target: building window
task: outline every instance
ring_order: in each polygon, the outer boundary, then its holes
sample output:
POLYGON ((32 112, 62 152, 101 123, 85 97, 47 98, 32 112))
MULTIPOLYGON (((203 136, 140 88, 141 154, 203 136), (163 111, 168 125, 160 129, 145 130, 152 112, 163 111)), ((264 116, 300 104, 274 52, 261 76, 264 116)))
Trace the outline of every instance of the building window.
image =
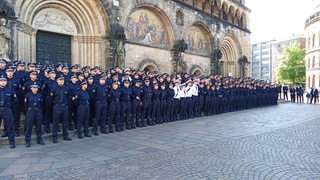
POLYGON ((308 58, 307 65, 308 68, 310 68, 310 58, 308 58))
POLYGON ((312 68, 316 67, 315 66, 315 55, 312 60, 312 68))
POLYGON ((312 39, 312 47, 315 47, 315 34, 313 34, 312 39))
POLYGON ((310 50, 311 45, 310 47, 311 43, 311 38, 309 36, 307 45, 310 50))

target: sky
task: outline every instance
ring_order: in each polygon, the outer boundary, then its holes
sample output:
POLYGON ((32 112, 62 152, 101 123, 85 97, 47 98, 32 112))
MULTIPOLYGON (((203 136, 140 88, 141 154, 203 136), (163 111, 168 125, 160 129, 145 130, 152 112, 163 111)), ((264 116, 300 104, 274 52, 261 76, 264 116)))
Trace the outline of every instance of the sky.
POLYGON ((304 35, 304 25, 305 21, 314 11, 312 3, 313 0, 246 0, 246 6, 251 9, 250 22, 249 26, 251 31, 251 44, 264 41, 273 40, 281 40, 289 38, 295 35, 304 35))

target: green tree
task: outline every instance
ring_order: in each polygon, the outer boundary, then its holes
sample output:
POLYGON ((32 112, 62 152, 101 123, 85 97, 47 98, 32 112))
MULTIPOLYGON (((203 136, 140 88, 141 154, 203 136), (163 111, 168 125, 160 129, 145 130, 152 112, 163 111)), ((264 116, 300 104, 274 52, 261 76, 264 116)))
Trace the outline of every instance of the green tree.
POLYGON ((294 45, 290 46, 285 46, 281 58, 281 65, 278 74, 278 80, 281 82, 288 81, 286 82, 294 83, 301 82, 305 82, 306 76, 305 77, 306 71, 305 63, 304 59, 306 54, 305 49, 301 49, 299 44, 295 43, 294 45))

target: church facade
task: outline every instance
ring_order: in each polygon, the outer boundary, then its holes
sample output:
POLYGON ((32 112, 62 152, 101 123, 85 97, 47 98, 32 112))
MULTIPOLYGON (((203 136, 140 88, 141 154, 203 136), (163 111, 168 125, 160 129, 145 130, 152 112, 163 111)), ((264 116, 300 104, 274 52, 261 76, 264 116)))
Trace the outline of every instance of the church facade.
POLYGON ((21 59, 27 62, 40 62, 44 64, 54 64, 58 62, 93 66, 97 65, 107 69, 116 65, 137 69, 171 73, 176 72, 185 72, 197 75, 215 73, 237 77, 249 76, 250 67, 250 33, 249 26, 250 10, 245 5, 244 0, 85 0, 58 0, 6 0, 1 5, 1 10, 7 14, 7 24, 0 27, 6 31, 7 48, 2 56, 12 60, 21 59))

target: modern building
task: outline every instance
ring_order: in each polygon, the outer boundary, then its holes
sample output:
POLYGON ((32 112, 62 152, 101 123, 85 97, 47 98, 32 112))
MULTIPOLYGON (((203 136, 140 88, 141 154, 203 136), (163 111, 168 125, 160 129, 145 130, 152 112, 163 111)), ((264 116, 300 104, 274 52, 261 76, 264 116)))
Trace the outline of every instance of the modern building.
POLYGON ((272 43, 276 40, 271 40, 269 41, 262 42, 256 43, 251 45, 251 72, 251 76, 255 78, 264 80, 269 81, 271 81, 272 77, 272 43))
POLYGON ((271 81, 275 83, 278 83, 278 72, 280 68, 281 64, 281 59, 283 51, 285 46, 291 46, 297 43, 298 44, 300 45, 300 48, 305 49, 306 39, 304 35, 295 35, 290 38, 289 38, 282 40, 273 42, 272 49, 272 76, 271 81))
POLYGON ((306 47, 306 58, 305 56, 306 64, 306 86, 307 88, 314 87, 314 86, 318 88, 320 87, 320 0, 313 0, 314 6, 314 12, 307 19, 305 23, 305 27, 306 47))
POLYGON ((236 77, 249 75, 250 63, 250 32, 249 27, 250 9, 246 7, 245 0, 116 0, 5 0, 0 2, 0 11, 7 15, 6 21, 0 27, 5 33, 1 33, 1 56, 12 60, 21 59, 27 62, 40 62, 44 64, 54 64, 58 62, 63 62, 67 64, 98 65, 107 69, 116 65, 141 69, 153 70, 161 72, 170 72, 183 71, 196 74, 220 73, 224 75, 231 74, 236 77))

